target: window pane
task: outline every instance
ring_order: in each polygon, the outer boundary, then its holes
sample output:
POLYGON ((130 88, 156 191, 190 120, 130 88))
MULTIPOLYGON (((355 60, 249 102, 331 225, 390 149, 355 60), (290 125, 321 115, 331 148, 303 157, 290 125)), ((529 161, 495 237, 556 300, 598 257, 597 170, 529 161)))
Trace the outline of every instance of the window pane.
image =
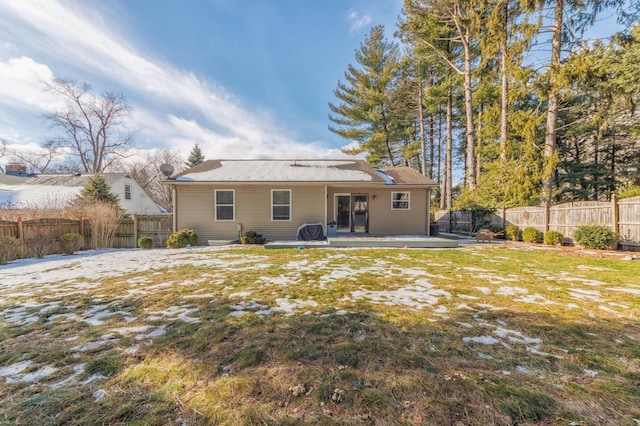
POLYGON ((221 205, 221 204, 226 205, 233 205, 234 202, 233 197, 233 191, 217 191, 216 194, 216 204, 221 205))
POLYGON ((273 206, 273 220, 289 220, 290 218, 290 207, 288 206, 273 206))
POLYGON ((392 209, 409 209, 410 192, 392 192, 392 209))
POLYGON ((217 206, 216 208, 217 220, 233 220, 233 206, 217 206))
POLYGON ((276 205, 289 205, 290 203, 290 191, 273 191, 273 204, 276 205))

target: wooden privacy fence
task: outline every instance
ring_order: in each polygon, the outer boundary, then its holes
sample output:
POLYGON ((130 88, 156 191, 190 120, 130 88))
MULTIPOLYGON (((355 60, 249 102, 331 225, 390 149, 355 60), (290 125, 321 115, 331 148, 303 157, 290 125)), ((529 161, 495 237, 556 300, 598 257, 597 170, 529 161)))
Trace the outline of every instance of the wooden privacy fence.
POLYGON ((149 237, 153 240, 153 247, 165 247, 168 238, 172 232, 172 214, 159 214, 157 215, 135 215, 130 219, 125 219, 121 221, 113 239, 113 247, 120 248, 124 248, 137 247, 138 238, 149 237))
MULTIPOLYGON (((43 250, 48 254, 61 253, 57 240, 59 236, 68 233, 78 233, 84 236, 86 249, 90 244, 91 238, 89 221, 52 218, 11 221, 0 221, 0 236, 7 236, 16 238, 22 241, 24 256, 36 256, 43 250)), ((132 218, 122 220, 112 239, 112 248, 137 248, 137 240, 142 237, 152 237, 154 247, 165 247, 168 238, 172 231, 172 214, 160 214, 158 215, 136 215, 132 218)))
POLYGON ((621 235, 621 241, 619 245, 620 249, 640 250, 640 197, 636 197, 619 200, 613 196, 612 202, 574 202, 551 206, 548 211, 545 207, 518 207, 492 213, 480 214, 475 215, 468 211, 439 211, 435 213, 435 217, 441 231, 446 232, 471 233, 492 224, 505 225, 515 225, 522 229, 526 227, 533 227, 542 232, 553 230, 562 233, 568 242, 573 242, 572 237, 575 230, 578 226, 588 224, 595 224, 607 226, 621 235))

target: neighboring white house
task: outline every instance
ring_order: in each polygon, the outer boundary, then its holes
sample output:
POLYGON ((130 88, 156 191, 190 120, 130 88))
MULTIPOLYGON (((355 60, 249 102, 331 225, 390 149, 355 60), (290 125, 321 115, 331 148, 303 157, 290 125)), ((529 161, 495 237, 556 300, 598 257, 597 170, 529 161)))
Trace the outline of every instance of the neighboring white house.
MULTIPOLYGON (((15 173, 8 171, 7 174, 0 174, 0 205, 19 207, 54 208, 62 208, 78 196, 92 175, 88 174, 47 174, 29 175, 21 172, 15 173)), ((102 175, 114 194, 118 196, 122 208, 129 214, 143 213, 150 214, 162 213, 163 211, 131 176, 125 173, 103 173, 102 175)))

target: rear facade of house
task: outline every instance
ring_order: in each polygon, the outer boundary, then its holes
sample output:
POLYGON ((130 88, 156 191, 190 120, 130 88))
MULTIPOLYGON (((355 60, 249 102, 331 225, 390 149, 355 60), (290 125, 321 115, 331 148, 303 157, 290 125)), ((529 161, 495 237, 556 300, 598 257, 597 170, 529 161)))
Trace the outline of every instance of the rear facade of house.
POLYGON ((407 167, 384 169, 374 169, 362 160, 210 160, 183 173, 167 183, 173 186, 174 198, 174 229, 194 229, 199 237, 199 244, 206 244, 206 240, 235 240, 248 231, 255 231, 270 240, 295 240, 300 226, 307 224, 321 224, 325 234, 330 236, 351 235, 389 236, 394 235, 427 235, 429 228, 429 209, 430 191, 436 184, 407 167))

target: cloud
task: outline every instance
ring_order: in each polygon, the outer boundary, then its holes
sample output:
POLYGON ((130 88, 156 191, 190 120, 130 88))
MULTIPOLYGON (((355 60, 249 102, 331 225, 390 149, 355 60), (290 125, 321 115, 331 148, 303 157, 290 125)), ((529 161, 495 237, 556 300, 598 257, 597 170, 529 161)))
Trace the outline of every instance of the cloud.
MULTIPOLYGON (((107 22, 108 11, 99 11, 75 2, 72 8, 56 0, 0 2, 0 25, 23 49, 25 45, 36 59, 26 57, 14 58, 0 65, 0 87, 8 102, 45 110, 52 107, 53 100, 42 94, 42 80, 51 80, 53 71, 45 64, 64 58, 64 67, 70 67, 80 73, 93 73, 124 88, 130 99, 135 99, 136 116, 144 143, 162 144, 169 147, 190 148, 197 140, 211 156, 223 156, 227 158, 252 158, 283 155, 296 152, 305 153, 311 158, 325 155, 327 150, 312 144, 304 144, 294 140, 280 130, 281 126, 266 114, 260 114, 241 105, 233 95, 215 83, 138 52, 135 46, 114 31, 117 19, 107 22)), ((370 18, 364 17, 357 20, 363 22, 370 18)))
POLYGON ((44 83, 52 81, 53 77, 52 71, 45 65, 38 63, 31 58, 22 56, 24 57, 10 59, 6 62, 0 62, 0 94, 0 103, 8 105, 12 105, 19 104, 20 107, 34 107, 41 110, 49 110, 59 103, 55 96, 51 94, 44 93, 44 83))
POLYGON ((347 13, 347 19, 350 23, 350 27, 349 30, 350 34, 353 34, 368 26, 372 21, 371 17, 367 14, 361 15, 356 11, 354 9, 350 9, 347 13))

